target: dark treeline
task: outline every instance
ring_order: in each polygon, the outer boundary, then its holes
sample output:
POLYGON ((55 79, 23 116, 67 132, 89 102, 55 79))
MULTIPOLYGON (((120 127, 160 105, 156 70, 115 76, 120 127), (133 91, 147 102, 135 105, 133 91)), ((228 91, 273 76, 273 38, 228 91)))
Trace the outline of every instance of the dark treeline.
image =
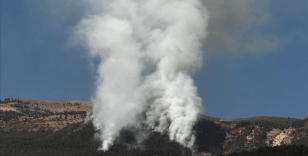
POLYGON ((18 120, 21 115, 22 117, 22 114, 14 111, 6 111, 0 110, 0 120, 6 122, 10 120, 14 119, 18 120))
POLYGON ((32 117, 36 118, 43 117, 47 117, 53 115, 62 115, 67 116, 68 114, 71 115, 75 115, 74 117, 74 119, 76 115, 81 115, 84 119, 86 116, 86 111, 66 111, 62 112, 54 113, 48 110, 39 111, 35 110, 34 111, 26 110, 18 110, 21 112, 10 111, 6 111, 0 110, 0 120, 5 121, 3 122, 8 122, 8 121, 13 119, 17 120, 22 116, 32 117))
POLYGON ((296 128, 300 128, 304 127, 306 121, 307 122, 308 122, 308 118, 306 117, 305 119, 301 120, 300 119, 295 121, 292 123, 292 127, 296 128))
POLYGON ((257 149, 250 151, 242 151, 238 153, 234 152, 227 155, 225 156, 308 156, 308 146, 302 145, 296 146, 298 145, 283 145, 281 146, 269 147, 263 146, 257 149))
POLYGON ((274 122, 276 123, 269 121, 244 121, 237 124, 235 128, 244 127, 248 125, 257 125, 266 129, 271 128, 269 127, 283 130, 284 129, 288 129, 289 127, 298 128, 304 127, 306 121, 307 122, 308 122, 308 118, 304 118, 306 119, 299 119, 293 122, 294 123, 290 123, 274 122))
MULTIPOLYGON (((187 156, 192 154, 191 150, 182 146, 178 143, 174 141, 170 141, 167 134, 161 134, 157 132, 151 132, 146 140, 142 144, 137 146, 137 141, 134 134, 135 132, 128 130, 122 130, 119 138, 117 138, 114 145, 106 152, 96 150, 102 144, 99 142, 94 140, 93 138, 95 131, 93 125, 89 122, 81 131, 74 131, 80 124, 71 124, 65 128, 55 132, 42 130, 35 132, 27 132, 23 131, 19 132, 13 130, 5 132, 0 132, 0 149, 1 147, 0 155, 26 155, 37 156, 35 155, 54 156, 56 155, 61 156, 74 156, 78 155, 87 156, 103 155, 110 156, 150 156, 157 155, 180 156, 187 156)), ((222 153, 222 145, 226 134, 220 126, 211 121, 201 119, 194 128, 197 138, 196 142, 199 147, 199 151, 209 151, 218 153, 222 153)))
POLYGON ((236 128, 240 127, 244 127, 248 125, 259 125, 257 126, 262 127, 266 129, 270 128, 270 127, 283 130, 284 129, 286 129, 292 126, 292 124, 290 123, 284 123, 276 122, 276 123, 269 121, 243 121, 245 122, 241 122, 236 125, 236 128))
POLYGON ((72 124, 63 129, 55 132, 42 130, 35 132, 17 132, 12 130, 7 132, 0 132, 0 149, 1 147, 0 155, 11 155, 22 156, 26 155, 37 156, 77 156, 93 156, 97 155, 104 156, 143 156, 164 155, 166 154, 176 156, 185 155, 183 156, 191 155, 191 151, 188 149, 175 142, 169 141, 168 135, 162 135, 157 132, 150 133, 148 140, 145 141, 142 148, 138 147, 129 147, 126 145, 131 139, 133 134, 126 130, 122 130, 120 138, 123 137, 121 142, 117 142, 111 147, 109 151, 105 152, 97 150, 101 143, 97 142, 93 138, 95 131, 91 123, 85 126, 81 131, 72 131, 79 126, 76 124, 72 124))
POLYGON ((86 111, 64 111, 62 112, 56 112, 55 115, 64 115, 71 114, 69 115, 80 114, 86 116, 87 111, 86 113, 86 111))
POLYGON ((198 121, 196 125, 195 124, 194 129, 196 133, 196 143, 198 146, 198 151, 205 151, 217 154, 219 154, 223 152, 223 147, 224 141, 226 137, 226 133, 224 129, 219 125, 209 120, 203 120, 205 119, 198 121))
MULTIPOLYGON (((304 145, 308 146, 308 137, 305 137, 295 140, 292 141, 291 144, 298 145, 304 145)), ((307 131, 306 134, 308 134, 308 131, 306 130, 307 131)))
POLYGON ((4 103, 17 102, 22 102, 17 98, 6 98, 2 101, 1 99, 0 103, 4 103))

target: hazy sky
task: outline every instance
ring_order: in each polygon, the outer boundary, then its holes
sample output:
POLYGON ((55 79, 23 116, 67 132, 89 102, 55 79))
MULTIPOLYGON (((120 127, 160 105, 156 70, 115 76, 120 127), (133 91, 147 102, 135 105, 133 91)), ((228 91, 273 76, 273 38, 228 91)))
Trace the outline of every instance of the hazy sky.
MULTIPOLYGON (((204 67, 194 75, 194 79, 200 96, 203 100, 204 114, 227 119, 240 118, 262 115, 271 116, 280 116, 302 118, 308 117, 308 7, 307 0, 286 1, 270 0, 249 0, 245 1, 241 0, 228 1, 224 0, 204 0, 204 4, 208 9, 210 18, 208 29, 209 35, 204 44, 204 67)), ((96 66, 99 60, 87 56, 82 46, 71 46, 71 39, 74 26, 85 16, 94 12, 96 8, 89 10, 85 9, 86 2, 79 0, 25 0, 13 1, 1 0, 1 99, 9 97, 19 97, 52 100, 89 100, 95 92, 96 66)))

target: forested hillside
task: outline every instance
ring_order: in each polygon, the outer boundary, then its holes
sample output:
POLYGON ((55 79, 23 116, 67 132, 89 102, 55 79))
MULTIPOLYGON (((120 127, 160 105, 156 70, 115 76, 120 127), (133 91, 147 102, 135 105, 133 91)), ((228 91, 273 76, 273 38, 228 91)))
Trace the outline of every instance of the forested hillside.
POLYGON ((108 152, 99 151, 97 150, 101 143, 94 139, 95 131, 92 124, 84 124, 86 116, 86 111, 92 108, 91 102, 77 101, 51 101, 24 99, 17 99, 9 98, 0 102, 0 155, 57 155, 62 156, 79 155, 128 155, 136 156, 141 155, 147 156, 160 155, 172 156, 191 155, 193 152, 201 156, 210 155, 259 155, 263 153, 269 152, 275 155, 290 153, 304 154, 308 145, 308 119, 300 119, 276 117, 255 117, 243 119, 227 120, 203 115, 193 128, 196 139, 196 145, 192 151, 169 139, 167 134, 161 134, 144 128, 148 137, 139 144, 134 134, 140 132, 137 130, 122 130, 120 137, 116 139, 115 143, 108 152))
MULTIPOLYGON (((55 132, 43 130, 26 132, 27 131, 17 131, 13 130, 0 132, 0 143, 1 151, 0 155, 18 155, 22 156, 27 155, 35 156, 36 155, 40 156, 42 155, 51 156, 60 155, 58 156, 83 155, 88 156, 99 155, 106 155, 111 156, 115 155, 120 156, 126 155, 127 156, 145 156, 162 155, 179 156, 181 155, 186 156, 192 154, 191 150, 184 147, 174 141, 170 141, 168 136, 165 134, 162 135, 157 132, 152 132, 144 142, 140 145, 136 144, 136 140, 133 132, 129 130, 122 130, 121 135, 108 152, 96 151, 100 144, 99 142, 93 139, 95 131, 91 123, 87 124, 81 131, 74 131, 79 127, 79 123, 75 124, 71 124, 64 128, 55 132)), ((197 138, 197 143, 199 146, 199 151, 205 151, 222 152, 223 148, 222 147, 225 135, 224 130, 218 125, 211 121, 201 119, 195 127, 197 138)))
POLYGON ((234 152, 227 155, 225 156, 308 156, 308 147, 303 145, 298 146, 296 145, 284 145, 280 146, 272 147, 267 147, 263 146, 255 150, 249 151, 242 151, 238 153, 234 152))

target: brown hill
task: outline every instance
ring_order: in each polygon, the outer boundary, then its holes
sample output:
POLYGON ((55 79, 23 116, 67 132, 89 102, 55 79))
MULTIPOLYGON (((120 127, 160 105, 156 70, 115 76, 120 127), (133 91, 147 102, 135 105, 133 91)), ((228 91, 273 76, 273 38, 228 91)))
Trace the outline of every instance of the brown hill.
POLYGON ((48 110, 55 113, 58 112, 58 113, 66 111, 87 111, 91 109, 92 109, 92 103, 88 101, 82 101, 78 100, 72 101, 58 101, 44 100, 32 99, 20 98, 18 99, 24 103, 28 104, 30 110, 34 110, 37 106, 40 110, 48 110))
POLYGON ((15 118, 11 119, 11 117, 6 121, 0 120, 0 126, 1 130, 7 131, 11 129, 15 129, 18 131, 36 131, 41 129, 44 130, 51 130, 55 131, 61 129, 65 127, 69 124, 76 123, 80 123, 82 128, 85 117, 85 112, 92 109, 92 103, 87 101, 53 101, 21 98, 17 99, 9 98, 0 103, 0 111, 10 111, 18 113, 15 118))
MULTIPOLYGON (((239 151, 255 149, 262 146, 271 146, 295 144, 304 144, 308 145, 308 119, 302 120, 294 118, 282 117, 259 116, 247 118, 240 118, 231 120, 227 120, 210 116, 202 115, 202 118, 213 122, 225 129, 226 137, 223 145, 223 149, 222 153, 226 154, 239 151)), ((8 98, 0 103, 0 129, 3 131, 7 131, 13 129, 17 131, 26 131, 49 130, 57 131, 65 127, 70 124, 77 123, 80 125, 79 129, 85 126, 84 123, 87 111, 92 109, 92 103, 87 101, 53 101, 21 98, 17 99, 8 98)), ((215 147, 211 147, 212 151, 203 151, 206 152, 211 152, 215 155, 215 147)))

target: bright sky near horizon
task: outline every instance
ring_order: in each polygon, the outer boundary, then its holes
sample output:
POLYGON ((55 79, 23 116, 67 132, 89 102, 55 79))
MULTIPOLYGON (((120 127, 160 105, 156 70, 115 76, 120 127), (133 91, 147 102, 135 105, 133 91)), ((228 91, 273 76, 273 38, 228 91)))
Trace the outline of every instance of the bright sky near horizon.
MULTIPOLYGON (((215 4, 211 2, 204 2, 210 13, 208 30, 209 34, 204 47, 204 64, 202 69, 195 74, 194 79, 200 96, 203 100, 204 111, 202 114, 228 119, 256 116, 276 116, 300 118, 308 117, 308 0, 283 1, 273 0, 249 0, 245 2, 241 0, 227 1, 217 0, 224 3, 215 4)), ((12 97, 19 97, 52 100, 84 100, 89 101, 95 90, 96 67, 99 60, 90 60, 85 53, 86 49, 81 46, 71 46, 70 41, 74 27, 78 24, 85 14, 91 12, 83 7, 84 3, 80 0, 27 0, 9 1, 1 0, 1 99, 12 97)))

